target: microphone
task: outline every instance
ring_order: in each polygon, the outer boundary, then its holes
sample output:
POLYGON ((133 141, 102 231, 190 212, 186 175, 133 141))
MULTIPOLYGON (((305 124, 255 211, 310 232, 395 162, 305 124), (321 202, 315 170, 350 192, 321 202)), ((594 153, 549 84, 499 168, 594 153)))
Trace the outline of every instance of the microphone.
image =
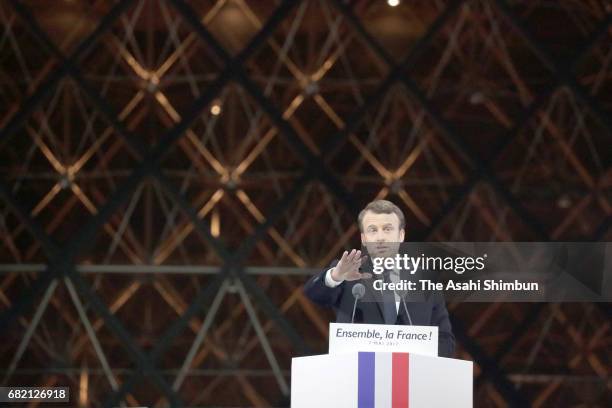
POLYGON ((412 321, 411 316, 407 308, 407 306, 404 297, 402 297, 402 302, 408 318, 409 324, 409 325, 413 325, 412 321))
POLYGON ((351 323, 353 323, 355 315, 357 302, 360 299, 364 296, 365 292, 365 287, 362 283, 358 283, 353 286, 352 290, 352 294, 355 298, 353 310, 352 314, 351 323))

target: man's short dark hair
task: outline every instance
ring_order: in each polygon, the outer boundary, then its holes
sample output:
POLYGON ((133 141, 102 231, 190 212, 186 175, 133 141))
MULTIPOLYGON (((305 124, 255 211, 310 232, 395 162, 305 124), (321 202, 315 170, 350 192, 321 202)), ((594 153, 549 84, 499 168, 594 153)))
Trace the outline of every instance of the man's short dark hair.
POLYGON ((359 213, 358 218, 358 222, 360 231, 363 232, 363 219, 367 211, 370 211, 376 214, 394 214, 398 217, 399 221, 399 229, 404 229, 405 225, 405 218, 403 213, 400 208, 393 203, 387 200, 376 200, 371 202, 359 213))

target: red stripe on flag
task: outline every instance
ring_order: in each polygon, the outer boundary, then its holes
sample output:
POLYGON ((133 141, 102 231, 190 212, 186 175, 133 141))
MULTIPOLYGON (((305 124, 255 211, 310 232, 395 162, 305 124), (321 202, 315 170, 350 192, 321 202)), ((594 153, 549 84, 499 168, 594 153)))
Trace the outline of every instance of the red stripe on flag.
POLYGON ((409 408, 408 392, 409 370, 409 355, 406 353, 392 353, 392 408, 409 408))

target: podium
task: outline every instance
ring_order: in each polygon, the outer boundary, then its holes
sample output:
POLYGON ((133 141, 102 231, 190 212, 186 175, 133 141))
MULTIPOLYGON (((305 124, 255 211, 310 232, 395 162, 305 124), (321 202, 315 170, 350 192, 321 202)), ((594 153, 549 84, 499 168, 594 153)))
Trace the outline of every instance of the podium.
POLYGON ((291 408, 331 407, 372 408, 456 408, 473 407, 473 363, 469 361, 407 353, 354 351, 352 352, 292 358, 291 375, 291 408))

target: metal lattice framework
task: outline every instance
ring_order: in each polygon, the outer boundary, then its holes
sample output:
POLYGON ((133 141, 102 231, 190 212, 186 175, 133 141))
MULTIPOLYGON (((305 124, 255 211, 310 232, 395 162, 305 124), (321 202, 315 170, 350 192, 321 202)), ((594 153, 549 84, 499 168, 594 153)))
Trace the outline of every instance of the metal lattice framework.
MULTIPOLYGON (((329 313, 314 306, 301 293, 302 282, 345 250, 358 244, 355 217, 361 206, 375 198, 390 198, 406 211, 408 240, 610 240, 612 217, 612 5, 611 1, 407 0, 394 9, 382 1, 344 1, 148 0, 59 2, 2 0, 0 50, 0 316, 2 384, 71 387, 75 406, 161 405, 186 406, 287 406, 291 356, 325 351, 329 313)), ((460 357, 476 361, 476 406, 603 406, 612 399, 610 309, 604 304, 494 304, 449 304, 460 357)))

